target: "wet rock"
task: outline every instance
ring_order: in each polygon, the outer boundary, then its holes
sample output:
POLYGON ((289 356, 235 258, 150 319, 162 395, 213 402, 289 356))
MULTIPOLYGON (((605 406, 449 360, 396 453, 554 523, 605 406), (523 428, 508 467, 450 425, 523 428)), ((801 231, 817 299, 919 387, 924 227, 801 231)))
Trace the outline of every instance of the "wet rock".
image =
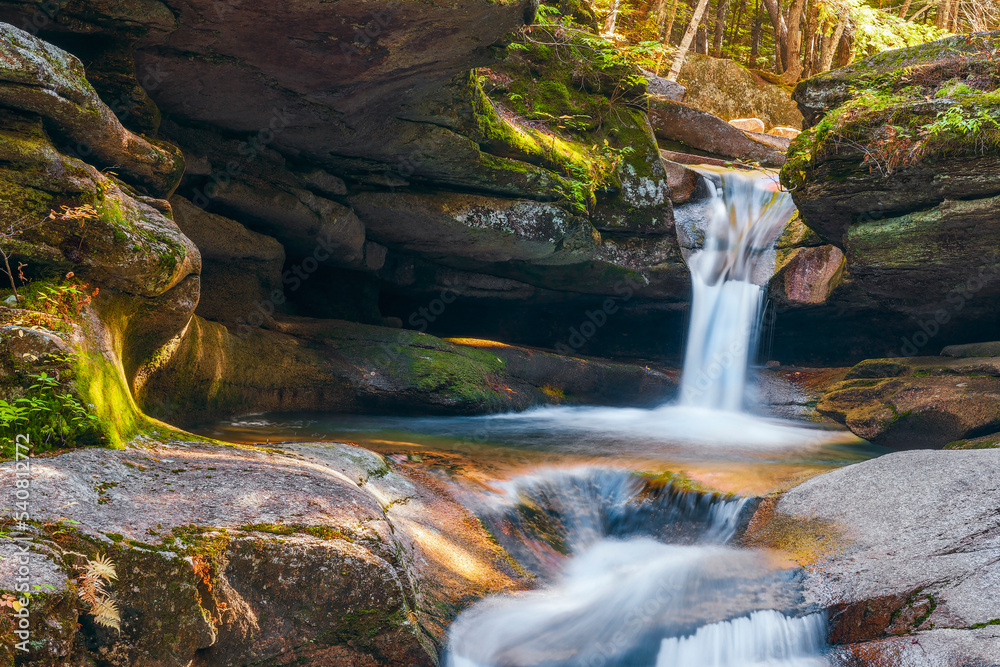
POLYGON ((682 204, 694 198, 698 199, 707 196, 707 187, 701 174, 679 162, 664 159, 663 163, 670 186, 672 201, 676 204, 682 204))
POLYGON ((716 155, 772 166, 779 166, 784 163, 784 153, 772 146, 752 138, 718 117, 689 105, 664 99, 650 98, 649 120, 658 138, 681 142, 716 155))
POLYGON ((179 182, 184 166, 182 155, 177 148, 162 142, 152 142, 125 129, 113 113, 101 100, 85 77, 83 65, 76 57, 58 48, 8 24, 0 24, 0 42, 6 57, 0 68, 0 101, 4 106, 39 115, 54 123, 76 147, 77 152, 94 160, 101 167, 114 167, 123 178, 148 189, 151 194, 158 196, 169 195, 179 182))
POLYGON ((677 81, 688 88, 688 95, 683 101, 695 107, 711 113, 726 120, 751 117, 761 119, 767 127, 782 126, 800 127, 802 123, 802 116, 791 97, 791 90, 787 87, 769 82, 754 72, 746 69, 736 62, 727 58, 719 59, 697 54, 688 54, 677 81))
POLYGON ((807 305, 816 305, 824 303, 842 280, 845 263, 843 252, 835 246, 827 245, 811 248, 796 248, 790 251, 776 268, 769 291, 772 297, 778 298, 780 303, 800 306, 807 305))
POLYGON ((996 556, 1000 531, 995 510, 997 476, 1000 471, 1000 451, 949 452, 898 452, 818 476, 788 491, 777 504, 777 514, 791 525, 810 526, 831 538, 828 549, 809 564, 804 581, 807 601, 830 610, 831 641, 848 645, 843 654, 856 660, 845 664, 909 665, 914 664, 993 664, 1000 653, 1000 634, 992 628, 999 602, 993 582, 999 575, 996 556))

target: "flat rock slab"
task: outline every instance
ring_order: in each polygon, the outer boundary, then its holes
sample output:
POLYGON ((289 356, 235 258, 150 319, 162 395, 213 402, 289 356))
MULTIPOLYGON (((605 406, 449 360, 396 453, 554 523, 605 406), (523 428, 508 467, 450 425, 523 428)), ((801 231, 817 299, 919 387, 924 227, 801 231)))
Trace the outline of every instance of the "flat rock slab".
MULTIPOLYGON (((406 467, 394 470, 383 456, 345 443, 316 443, 288 446, 283 450, 190 443, 146 443, 124 450, 88 449, 30 461, 30 522, 0 539, 0 591, 15 591, 18 570, 16 538, 28 538, 31 582, 46 589, 30 602, 34 620, 31 664, 76 665, 95 660, 113 667, 178 667, 259 663, 333 667, 410 665, 431 667, 446 626, 462 607, 480 597, 523 585, 479 523, 434 480, 406 467), (111 559, 118 574, 106 587, 121 614, 121 633, 94 624, 89 607, 77 598, 75 584, 87 561, 99 555, 111 559)), ((0 465, 0 484, 13 491, 16 475, 13 462, 0 465)))
POLYGON ((898 652, 896 661, 857 664, 916 665, 995 665, 1000 653, 1000 533, 1000 450, 916 451, 894 453, 816 477, 787 492, 777 506, 778 514, 802 521, 821 522, 836 536, 839 546, 809 567, 804 589, 808 601, 831 610, 831 637, 836 643, 869 646, 863 650, 898 652), (905 635, 905 642, 890 638, 905 635))

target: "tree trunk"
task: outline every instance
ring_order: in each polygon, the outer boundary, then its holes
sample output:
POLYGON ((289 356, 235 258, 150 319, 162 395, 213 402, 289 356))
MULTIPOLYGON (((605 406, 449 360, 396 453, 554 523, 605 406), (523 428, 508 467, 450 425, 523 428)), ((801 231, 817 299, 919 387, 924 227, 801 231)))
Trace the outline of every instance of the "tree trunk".
POLYGON ((760 45, 762 33, 762 15, 760 9, 759 3, 757 3, 753 26, 751 32, 751 48, 749 56, 749 61, 747 66, 753 68, 757 67, 756 61, 759 54, 760 45))
MULTIPOLYGON (((678 47, 673 64, 666 78, 671 81, 676 81, 692 41, 704 15, 709 0, 699 0, 681 42, 678 47)), ((771 0, 775 2, 778 0, 771 0)))
POLYGON ((805 48, 805 76, 810 76, 815 69, 815 45, 819 19, 819 2, 813 2, 810 8, 803 41, 805 48))
POLYGON ((782 58, 787 42, 787 27, 783 16, 782 15, 779 0, 762 0, 768 13, 771 23, 774 28, 775 40, 775 71, 780 74, 785 70, 782 58))
POLYGON ((846 27, 847 23, 847 17, 845 16, 839 21, 832 34, 829 38, 829 43, 824 37, 824 45, 820 67, 820 72, 830 71, 833 61, 846 27))
POLYGON ((621 0, 612 0, 611 9, 610 13, 607 18, 604 27, 604 35, 613 35, 615 31, 617 19, 620 9, 621 0))
POLYGON ((801 56, 802 33, 801 28, 802 15, 806 4, 806 0, 794 0, 790 8, 787 23, 787 38, 783 58, 785 69, 783 80, 789 84, 794 84, 798 79, 802 71, 801 56))
POLYGON ((714 35, 712 55, 717 58, 722 57, 722 52, 725 29, 725 20, 729 4, 729 0, 718 0, 718 3, 715 20, 715 31, 714 35))
POLYGON ((912 3, 912 0, 905 0, 901 8, 899 13, 899 17, 905 19, 910 7, 912 3))
POLYGON ((696 35, 696 39, 695 52, 702 55, 707 55, 708 51, 708 46, 707 27, 704 21, 699 26, 696 35))
POLYGON ((663 40, 664 45, 669 45, 679 0, 672 0, 671 7, 666 25, 664 29, 663 40))
POLYGON ((939 0, 937 5, 935 25, 939 28, 946 29, 948 20, 950 15, 951 0, 939 0))
POLYGON ((948 31, 955 33, 961 32, 958 30, 959 18, 960 0, 952 0, 951 12, 948 31))

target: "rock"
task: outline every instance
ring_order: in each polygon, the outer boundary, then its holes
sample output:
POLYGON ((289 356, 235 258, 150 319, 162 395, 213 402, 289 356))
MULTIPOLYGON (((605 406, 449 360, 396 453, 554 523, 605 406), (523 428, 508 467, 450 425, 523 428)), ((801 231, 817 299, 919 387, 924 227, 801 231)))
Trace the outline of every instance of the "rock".
POLYGON ((591 214, 592 223, 599 231, 614 231, 647 234, 668 234, 672 227, 673 219, 670 188, 653 131, 646 116, 632 109, 618 111, 616 118, 608 120, 619 143, 631 150, 616 169, 614 187, 617 191, 616 196, 601 200, 591 214))
POLYGON ((88 284, 144 297, 153 297, 165 294, 190 276, 198 276, 201 261, 198 250, 161 209, 164 204, 137 196, 131 188, 80 160, 63 154, 56 150, 40 119, 11 111, 0 111, 0 211, 6 220, 22 220, 32 227, 18 237, 11 254, 28 262, 31 275, 64 275, 71 271, 88 284), (63 205, 68 209, 91 206, 83 211, 86 220, 58 214, 63 205))
POLYGON ((711 157, 661 149, 660 152, 661 156, 664 160, 673 162, 684 165, 698 165, 702 164, 714 166, 739 168, 741 165, 735 164, 731 161, 711 157))
POLYGON ((317 253, 327 257, 326 261, 339 266, 358 268, 364 266, 365 227, 352 210, 334 201, 318 196, 307 190, 277 187, 261 181, 250 182, 234 181, 215 191, 213 203, 223 211, 247 221, 253 231, 279 239, 289 256, 298 259, 314 257, 317 253))
MULTIPOLYGON (((57 659, 49 664, 88 664, 96 658, 110 666, 241 665, 249 662, 278 661, 310 666, 391 665, 434 666, 441 621, 468 603, 469 594, 484 595, 511 589, 520 582, 482 527, 437 485, 427 486, 390 467, 382 456, 348 445, 329 443, 291 447, 286 451, 184 444, 147 443, 139 450, 79 450, 33 463, 33 510, 46 527, 33 529, 32 573, 39 583, 51 583, 54 590, 32 598, 34 612, 48 611, 33 635, 32 659, 57 659), (73 567, 98 554, 108 557, 118 572, 106 588, 121 612, 121 633, 98 627, 68 583, 81 572, 73 567), (440 556, 441 548, 464 554, 461 563, 440 556), (52 558, 59 548, 79 555, 52 558)), ((13 589, 14 567, 0 567, 0 588, 13 589)), ((13 482, 14 466, 9 462, 0 467, 0 477, 13 482)), ((14 541, 4 536, 0 548, 9 553, 14 541)))
POLYGON ((822 304, 826 301, 834 289, 839 286, 843 276, 845 261, 843 252, 837 247, 830 245, 808 248, 796 248, 790 251, 780 264, 776 267, 775 274, 770 283, 769 294, 780 303, 799 306, 822 304))
POLYGON ((641 69, 641 73, 647 80, 647 89, 649 94, 658 97, 666 98, 674 101, 683 102, 686 95, 686 91, 685 87, 678 83, 657 75, 647 70, 641 69))
POLYGON ((990 451, 904 452, 890 454, 820 475, 784 493, 770 523, 787 542, 809 548, 804 579, 806 602, 828 609, 831 641, 846 646, 843 652, 858 661, 845 664, 930 665, 992 665, 1000 653, 1000 635, 992 627, 1000 599, 993 582, 1000 574, 997 563, 996 479, 1000 471, 1000 452, 990 451))
POLYGON ((992 341, 993 342, 974 343, 959 345, 953 345, 945 347, 941 352, 942 356, 965 358, 963 357, 993 357, 1000 356, 1000 342, 992 341))
POLYGON ((4 299, 4 304, 11 306, 16 306, 18 302, 18 298, 13 293, 4 299))
MULTIPOLYGON (((900 88, 911 84, 936 86, 943 82, 988 70, 991 62, 991 51, 995 47, 998 32, 955 36, 911 47, 881 52, 842 68, 819 74, 799 83, 792 96, 805 118, 805 126, 812 127, 829 111, 856 97, 862 91, 879 88, 897 72, 906 72, 898 82, 900 88)), ((795 127, 799 123, 784 123, 795 127)))
POLYGON ((203 211, 182 197, 175 196, 170 199, 175 221, 181 230, 199 249, 202 261, 200 297, 196 313, 210 320, 234 323, 247 316, 255 304, 271 304, 269 310, 274 311, 284 304, 282 273, 285 260, 284 248, 274 239, 248 230, 236 221, 203 211))
POLYGON ((759 75, 744 68, 739 63, 727 58, 719 59, 697 54, 689 53, 677 80, 688 89, 688 95, 683 101, 690 105, 718 116, 726 120, 751 117, 761 119, 767 127, 782 126, 798 127, 802 125, 802 116, 791 98, 791 90, 784 86, 768 82, 759 75))
POLYGON ((784 154, 775 148, 754 139, 715 116, 685 104, 660 98, 650 98, 649 120, 658 138, 685 143, 695 148, 720 156, 772 166, 779 166, 784 163, 784 154))
POLYGON ((791 139, 793 139, 801 134, 801 130, 790 127, 777 126, 770 129, 767 133, 773 135, 791 139))
MULTIPOLYGON (((663 162, 669 184, 670 184, 671 198, 674 204, 682 204, 694 198, 699 199, 708 195, 707 186, 702 175, 696 171, 685 166, 681 163, 664 158, 663 162)), ((660 153, 669 153, 667 150, 660 153)))
POLYGON ((996 358, 913 357, 872 360, 865 361, 852 368, 843 381, 828 388, 817 406, 818 411, 845 425, 858 435, 876 444, 898 449, 939 448, 951 442, 1000 430, 1000 396, 997 392, 1000 363, 996 358))
POLYGON ((123 178, 148 189, 150 193, 159 196, 170 195, 183 174, 183 160, 179 150, 163 142, 153 143, 126 130, 108 107, 104 104, 86 79, 83 66, 76 57, 8 24, 0 24, 0 44, 6 57, 0 68, 0 103, 7 107, 41 115, 57 125, 75 145, 77 154, 92 159, 101 167, 114 167, 123 178))
POLYGON ((866 356, 934 353, 943 346, 979 339, 981 330, 996 323, 1000 296, 994 227, 986 221, 995 219, 1000 193, 995 174, 1000 173, 1000 157, 974 132, 942 130, 943 118, 963 118, 969 108, 993 114, 992 56, 1000 34, 977 34, 879 54, 846 68, 814 77, 798 86, 795 94, 811 126, 792 141, 781 177, 806 223, 826 241, 844 250, 848 283, 836 296, 836 309, 865 323, 877 320, 887 339, 870 345, 866 356))
POLYGON ((765 129, 765 125, 764 122, 757 118, 739 118, 737 119, 728 120, 729 124, 738 129, 748 131, 759 133, 764 133, 765 129))
MULTIPOLYGON (((382 413, 386 411, 446 414, 475 414, 515 410, 553 402, 587 403, 653 401, 672 394, 675 383, 665 376, 628 365, 576 358, 565 360, 541 353, 534 354, 487 341, 457 344, 411 330, 363 325, 349 322, 283 317, 275 318, 270 331, 254 327, 264 319, 248 317, 231 332, 219 324, 194 317, 178 340, 171 341, 168 351, 147 355, 148 361, 137 370, 133 384, 136 400, 150 413, 170 423, 184 425, 252 411, 267 412, 353 411, 382 413), (545 368, 558 368, 565 385, 526 364, 525 359, 535 360, 545 368), (505 355, 518 354, 518 363, 511 368, 505 355)), ((426 329, 434 304, 415 315, 407 325, 426 329)))

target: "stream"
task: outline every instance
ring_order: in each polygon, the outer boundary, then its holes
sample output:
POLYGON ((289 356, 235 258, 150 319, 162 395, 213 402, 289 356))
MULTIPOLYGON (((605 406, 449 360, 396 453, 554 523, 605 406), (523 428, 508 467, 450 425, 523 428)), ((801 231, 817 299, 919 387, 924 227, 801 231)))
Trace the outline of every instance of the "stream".
POLYGON ((478 516, 517 563, 536 578, 534 590, 489 597, 464 610, 452 624, 443 664, 451 667, 809 667, 834 664, 827 654, 825 615, 803 602, 799 570, 780 555, 733 545, 758 505, 755 496, 789 487, 822 472, 883 453, 844 431, 748 411, 755 385, 749 368, 756 352, 765 291, 761 285, 773 268, 775 240, 794 211, 789 195, 777 188, 773 174, 705 171, 712 195, 699 249, 689 257, 694 294, 679 400, 656 408, 542 407, 521 413, 468 417, 387 417, 332 415, 254 415, 210 426, 201 432, 219 439, 244 442, 347 441, 378 451, 398 461, 428 466, 454 483, 457 496, 478 516))

